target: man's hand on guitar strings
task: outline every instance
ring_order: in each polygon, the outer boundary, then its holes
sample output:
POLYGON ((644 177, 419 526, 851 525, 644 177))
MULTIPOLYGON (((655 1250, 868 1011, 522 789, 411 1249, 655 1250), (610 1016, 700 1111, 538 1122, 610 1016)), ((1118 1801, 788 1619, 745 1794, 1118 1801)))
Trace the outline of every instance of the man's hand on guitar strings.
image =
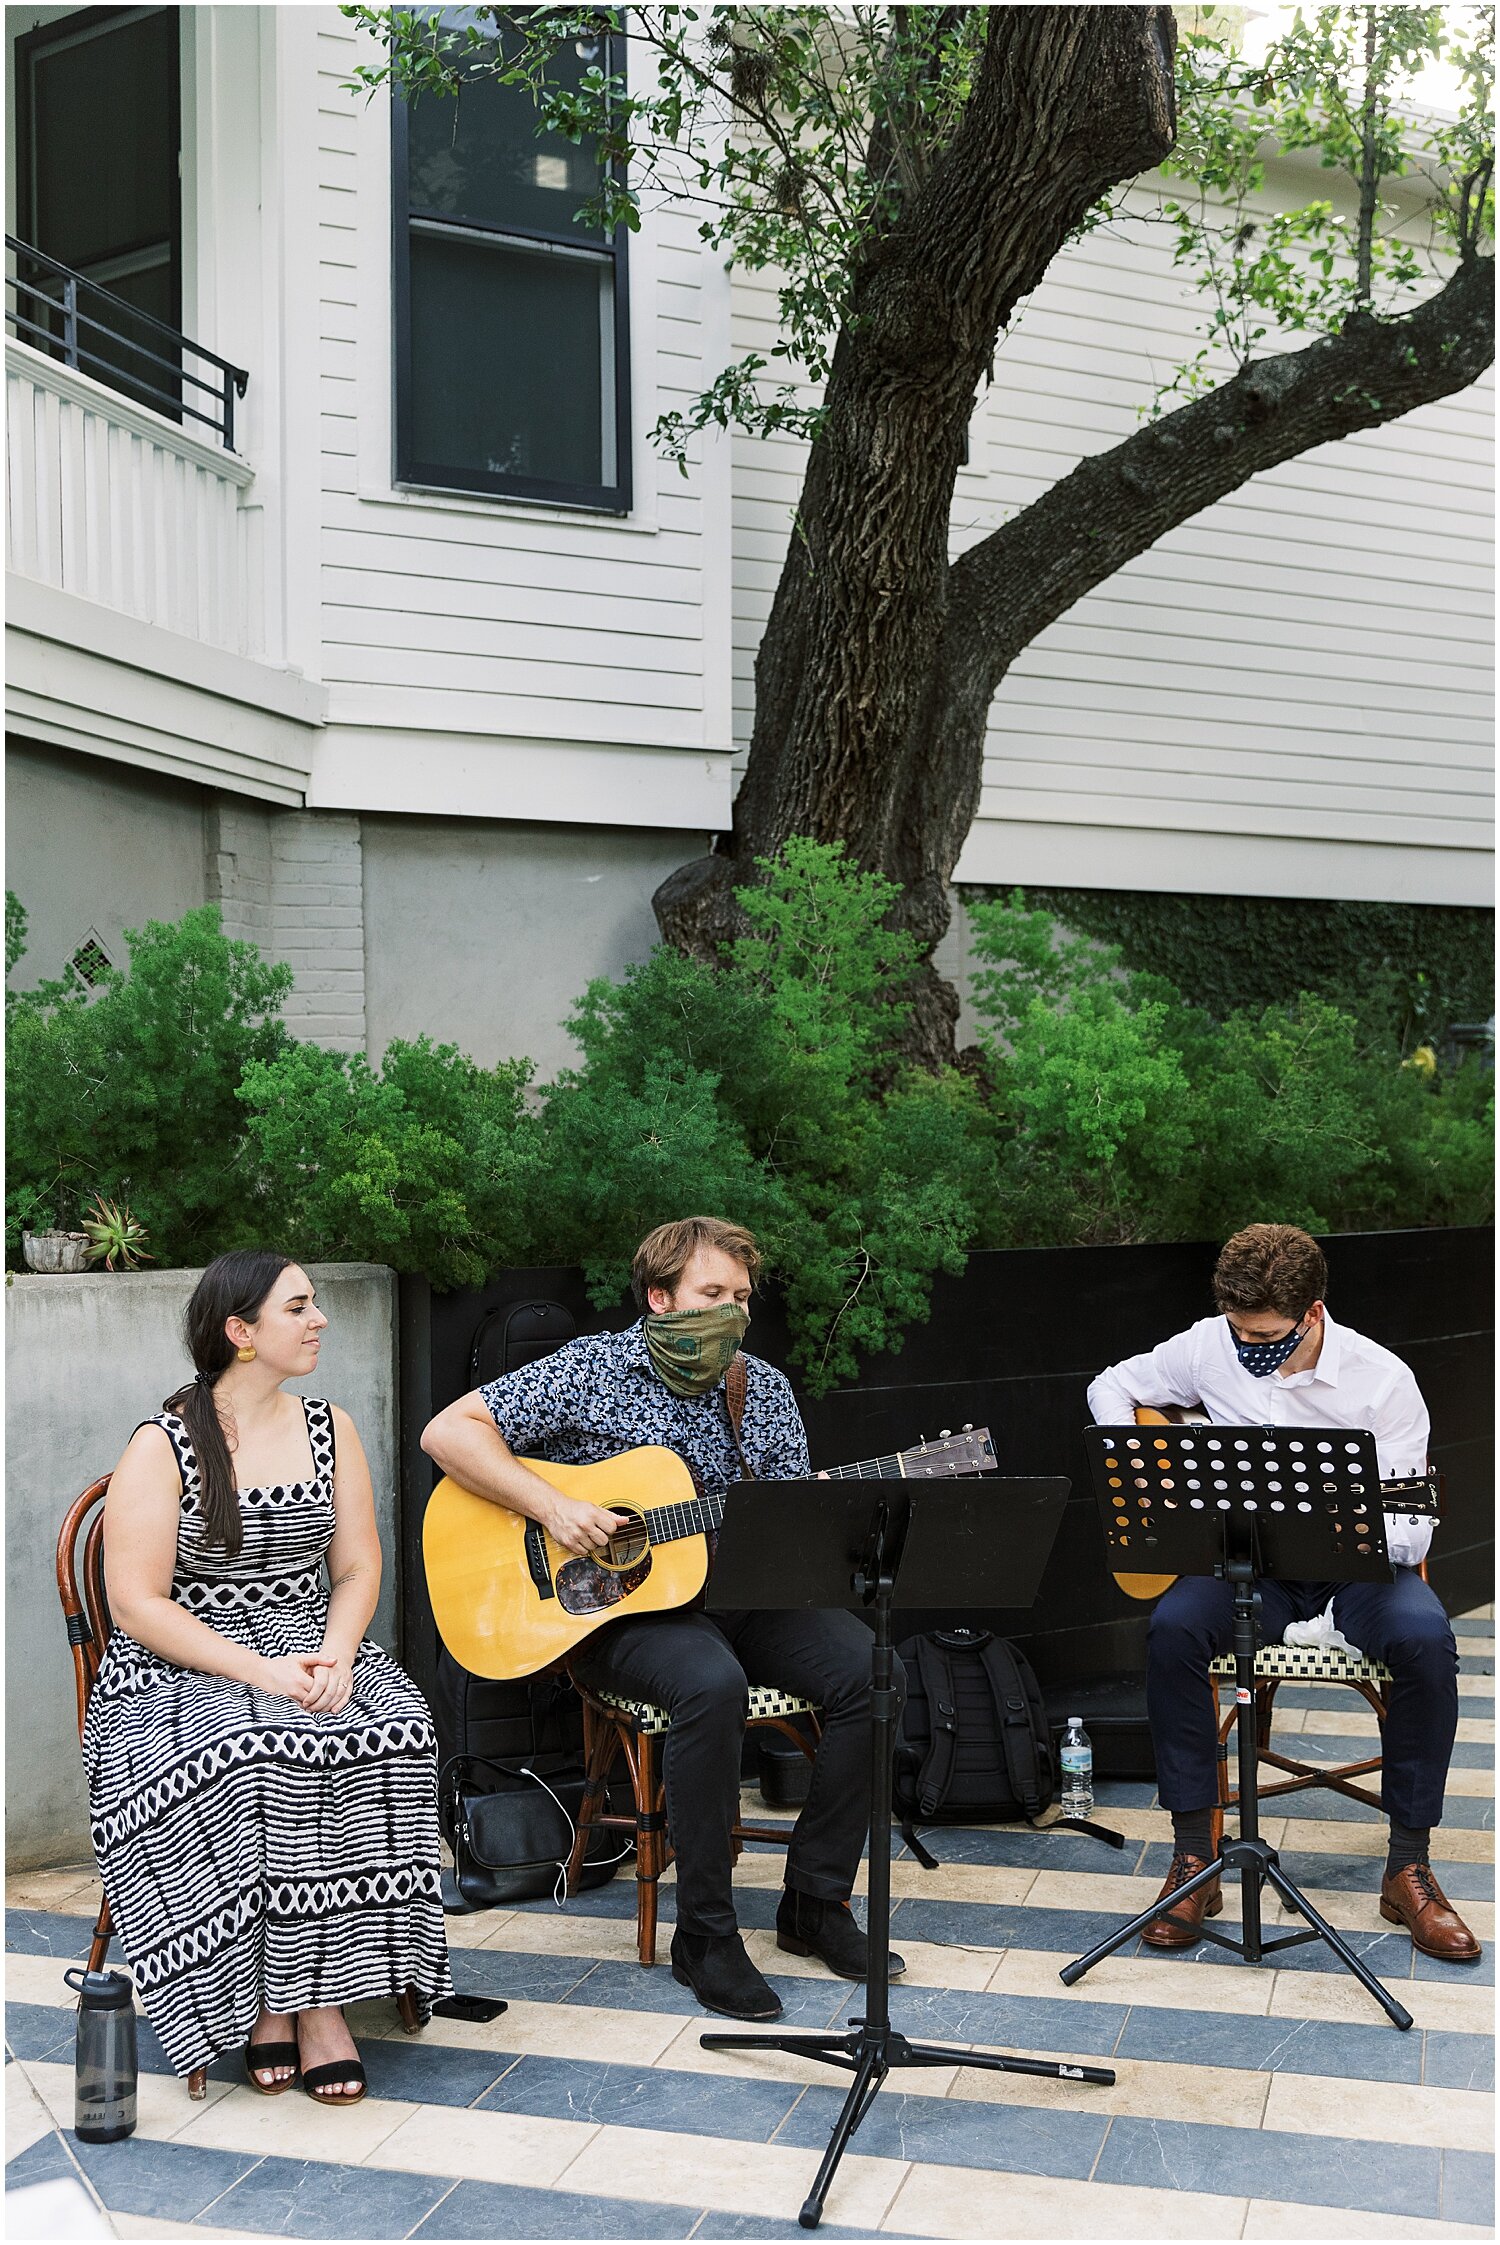
POLYGON ((629 1516, 607 1510, 591 1502, 552 1492, 551 1502, 541 1517, 541 1524, 556 1543, 579 1556, 586 1556, 606 1548, 616 1530, 629 1524, 629 1516))

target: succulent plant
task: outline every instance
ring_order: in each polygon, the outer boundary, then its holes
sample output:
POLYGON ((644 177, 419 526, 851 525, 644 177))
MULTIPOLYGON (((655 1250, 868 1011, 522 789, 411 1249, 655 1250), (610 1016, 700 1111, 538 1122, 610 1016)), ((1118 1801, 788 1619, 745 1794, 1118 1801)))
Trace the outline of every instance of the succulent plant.
POLYGON ((85 1254, 92 1265, 102 1261, 107 1270, 135 1268, 144 1261, 155 1260, 143 1247, 149 1233, 134 1217, 127 1204, 117 1204, 97 1195, 92 1205, 83 1215, 83 1229, 91 1242, 85 1254))

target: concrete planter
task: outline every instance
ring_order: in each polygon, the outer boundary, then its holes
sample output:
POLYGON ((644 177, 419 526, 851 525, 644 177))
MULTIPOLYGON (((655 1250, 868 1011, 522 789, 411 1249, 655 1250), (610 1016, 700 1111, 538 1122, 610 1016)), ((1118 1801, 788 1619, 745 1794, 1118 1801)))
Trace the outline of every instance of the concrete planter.
MULTIPOLYGON (((196 1270, 18 1277, 8 1287, 7 1350, 8 1529, 6 1541, 7 1863, 15 1869, 88 1858, 86 1800, 77 1741, 73 1669, 54 1581, 55 1538, 68 1505, 85 1486, 114 1466, 132 1431, 192 1370, 182 1340, 182 1314, 199 1274, 196 1270)), ((349 1410, 369 1457, 386 1562, 382 1596, 371 1634, 394 1646, 399 1583, 395 1496, 397 1450, 394 1274, 382 1265, 312 1266, 310 1272, 330 1321, 313 1390, 349 1410)))
POLYGON ((23 1254, 28 1271, 39 1274, 81 1274, 85 1272, 89 1238, 85 1232, 55 1231, 37 1234, 23 1233, 23 1254))

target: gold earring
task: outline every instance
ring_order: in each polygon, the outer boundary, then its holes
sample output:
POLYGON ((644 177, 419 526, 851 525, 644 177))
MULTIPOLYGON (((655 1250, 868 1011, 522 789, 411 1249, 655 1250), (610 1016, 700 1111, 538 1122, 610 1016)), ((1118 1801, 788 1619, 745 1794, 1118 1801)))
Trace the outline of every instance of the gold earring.
POLYGON ((248 1363, 256 1359, 257 1352, 253 1345, 245 1345, 238 1348, 236 1352, 238 1361, 242 1363, 248 1363))

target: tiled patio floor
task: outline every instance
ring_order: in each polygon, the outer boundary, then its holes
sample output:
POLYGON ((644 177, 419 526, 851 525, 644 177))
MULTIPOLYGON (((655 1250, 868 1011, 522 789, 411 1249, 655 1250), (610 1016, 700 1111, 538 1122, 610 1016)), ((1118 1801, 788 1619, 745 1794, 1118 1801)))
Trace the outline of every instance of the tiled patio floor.
MULTIPOLYGON (((940 2069, 882 2091, 834 2185, 823 2235, 973 2239, 1486 2237, 1493 2234, 1493 1619, 1489 1610, 1462 1620, 1461 1732, 1434 1867, 1487 1946, 1479 1967, 1444 1967, 1420 1958, 1376 1914, 1384 1826, 1374 1813, 1331 1793, 1270 1803, 1264 1826, 1295 1878, 1402 1996, 1417 2024, 1400 2035, 1322 1949, 1301 1948, 1276 1971, 1197 1951, 1184 1959, 1121 1953, 1068 1991, 1057 1969, 1151 1897, 1167 1859, 1169 1827, 1148 1786, 1102 1786, 1100 1812, 1128 1837, 1122 1857, 1081 1836, 990 1830, 938 1835, 939 1871, 897 1861, 895 1935, 910 1970, 893 1997, 897 2023, 930 2039, 1114 2064, 1114 2089, 940 2069)), ((449 1922, 459 1987, 506 1995, 511 2008, 488 2027, 436 2019, 416 2042, 402 2036, 388 2005, 356 2011, 372 2094, 344 2115, 250 2094, 229 2062, 216 2067, 203 2106, 160 2070, 142 2075, 139 2132, 122 2145, 90 2149, 71 2137, 73 2013, 61 1973, 84 1954, 96 1886, 81 1869, 13 1878, 8 1886, 7 2185, 81 2176, 119 2237, 497 2238, 789 2238, 842 2092, 830 2075, 792 2057, 730 2057, 700 2050, 705 2018, 662 1964, 648 1974, 633 1962, 633 1883, 627 1876, 559 1913, 549 1904, 449 1922)), ((858 1993, 774 1949, 778 1855, 760 1850, 740 1863, 741 1920, 793 2023, 825 2025, 859 2010, 858 1993)), ((1282 1726, 1311 1754, 1350 1759, 1374 1722, 1347 1689, 1284 1688, 1282 1726)))

